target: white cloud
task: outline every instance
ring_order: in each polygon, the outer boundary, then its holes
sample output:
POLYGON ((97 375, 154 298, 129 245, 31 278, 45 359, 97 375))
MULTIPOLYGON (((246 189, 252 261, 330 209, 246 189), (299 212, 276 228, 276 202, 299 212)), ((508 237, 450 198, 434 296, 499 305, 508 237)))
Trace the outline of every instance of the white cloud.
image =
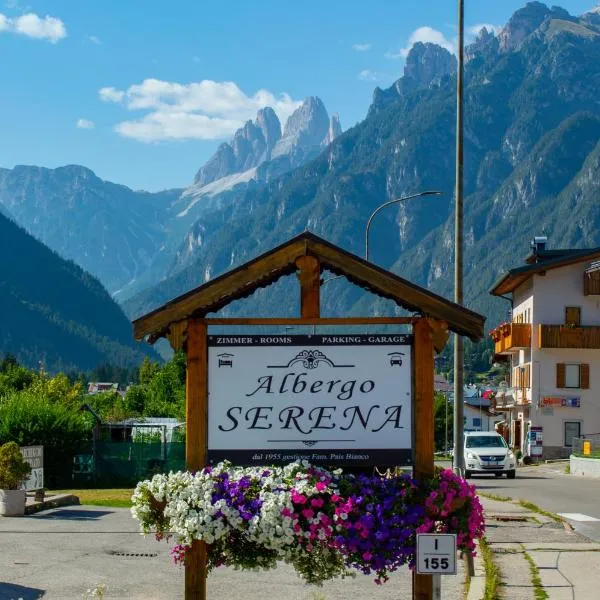
POLYGON ((66 28, 62 20, 56 17, 46 16, 42 18, 32 12, 15 18, 10 18, 0 13, 0 32, 7 31, 17 34, 36 39, 44 39, 54 43, 66 37, 66 28))
POLYGON ((382 74, 378 72, 366 69, 362 69, 358 75, 358 79, 364 81, 372 81, 370 82, 378 81, 382 78, 382 74))
POLYGON ((123 91, 109 86, 99 90, 101 100, 124 104, 131 111, 148 111, 142 118, 120 122, 115 129, 119 134, 146 142, 165 140, 200 139, 216 139, 228 137, 247 120, 255 118, 257 110, 270 105, 283 123, 302 102, 295 101, 286 93, 276 96, 267 90, 261 89, 251 96, 246 95, 234 82, 219 82, 208 80, 184 84, 153 79, 146 79, 139 84, 135 84, 123 91))
POLYGON ((481 23, 468 27, 466 31, 467 36, 477 37, 483 28, 487 29, 487 31, 496 35, 499 33, 502 28, 501 26, 491 24, 487 23, 481 23))
POLYGON ((455 45, 452 41, 446 38, 443 33, 428 26, 424 26, 417 29, 410 35, 407 46, 395 52, 393 51, 388 51, 385 56, 392 59, 406 58, 406 57, 414 45, 419 42, 436 44, 444 48, 453 53, 456 53, 455 45))
POLYGON ((63 22, 58 18, 47 16, 41 18, 37 15, 33 13, 29 13, 13 19, 13 30, 17 33, 38 39, 46 39, 54 43, 66 36, 66 29, 63 22))
POLYGON ((93 121, 82 118, 79 118, 76 123, 76 127, 80 129, 92 129, 95 127, 95 123, 93 121))
POLYGON ((94 35, 90 35, 89 37, 88 35, 88 40, 92 43, 98 45, 102 44, 101 43, 100 39, 96 36, 94 35))
POLYGON ((104 87, 99 90, 99 95, 102 101, 109 102, 113 102, 117 103, 122 101, 126 92, 120 91, 113 87, 104 87))
POLYGON ((362 52, 367 51, 371 49, 371 44, 369 43, 358 43, 352 45, 352 48, 357 51, 362 52))

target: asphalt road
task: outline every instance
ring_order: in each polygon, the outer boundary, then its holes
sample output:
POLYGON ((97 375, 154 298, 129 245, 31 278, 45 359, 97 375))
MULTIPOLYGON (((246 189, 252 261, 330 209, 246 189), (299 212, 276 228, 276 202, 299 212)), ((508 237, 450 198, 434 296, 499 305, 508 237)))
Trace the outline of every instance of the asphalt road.
MULTIPOLYGON (((78 506, 60 508, 21 518, 0 517, 0 600, 66 600, 88 598, 152 600, 175 600, 183 597, 184 571, 172 565, 168 556, 169 546, 164 542, 156 542, 151 535, 145 538, 137 534, 137 525, 127 509, 78 506), (106 585, 104 595, 94 595, 94 591, 106 585)), ((412 577, 407 567, 393 574, 388 583, 377 587, 372 577, 360 575, 353 579, 337 580, 318 588, 305 585, 288 565, 281 565, 276 570, 267 572, 244 572, 220 568, 208 577, 208 593, 211 600, 231 600, 237 598, 248 600, 318 600, 393 600, 410 597, 412 577)), ((460 600, 463 596, 463 561, 457 561, 458 575, 442 577, 442 597, 446 600, 460 600)))
POLYGON ((481 491, 501 496, 527 500, 548 511, 556 513, 573 513, 598 520, 597 521, 579 520, 581 517, 566 518, 575 530, 595 541, 600 542, 600 479, 568 475, 564 472, 567 462, 562 462, 518 468, 516 479, 510 481, 505 477, 499 478, 485 475, 472 477, 471 482, 481 491))

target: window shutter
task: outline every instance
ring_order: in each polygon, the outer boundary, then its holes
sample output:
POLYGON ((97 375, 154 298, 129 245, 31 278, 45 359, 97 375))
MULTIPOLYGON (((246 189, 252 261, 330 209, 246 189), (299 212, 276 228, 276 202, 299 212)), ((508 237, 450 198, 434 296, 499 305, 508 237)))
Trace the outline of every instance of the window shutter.
POLYGON ((589 389, 589 375, 590 371, 589 368, 589 364, 580 364, 580 389, 589 389))
POLYGON ((556 368, 556 388, 565 388, 565 363, 557 363, 556 368))
POLYGON ((523 387, 527 388, 531 388, 531 366, 532 365, 528 364, 525 366, 524 377, 525 381, 523 383, 523 387))

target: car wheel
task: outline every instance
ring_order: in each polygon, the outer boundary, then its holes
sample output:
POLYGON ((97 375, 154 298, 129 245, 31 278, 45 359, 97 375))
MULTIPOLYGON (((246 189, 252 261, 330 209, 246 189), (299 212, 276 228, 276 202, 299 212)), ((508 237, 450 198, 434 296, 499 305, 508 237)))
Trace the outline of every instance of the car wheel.
POLYGON ((465 470, 465 479, 471 479, 472 475, 471 471, 465 470))
POLYGON ((507 472, 507 478, 510 479, 515 479, 516 477, 516 470, 512 470, 507 472))

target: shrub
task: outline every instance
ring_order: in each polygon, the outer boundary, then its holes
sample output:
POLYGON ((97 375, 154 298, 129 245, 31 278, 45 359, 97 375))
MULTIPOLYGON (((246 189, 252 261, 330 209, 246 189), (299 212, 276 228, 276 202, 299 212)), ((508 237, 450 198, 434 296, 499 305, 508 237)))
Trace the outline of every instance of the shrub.
POLYGON ((31 471, 31 467, 24 459, 17 444, 13 442, 10 442, 0 446, 0 489, 9 490, 16 490, 27 477, 31 471))
POLYGON ((71 481, 72 461, 74 455, 78 453, 78 449, 84 441, 90 438, 92 425, 88 417, 78 411, 70 409, 59 403, 53 403, 31 389, 5 395, 0 402, 0 443, 13 442, 21 446, 32 445, 44 445, 44 471, 45 479, 48 486, 65 485, 71 481))

